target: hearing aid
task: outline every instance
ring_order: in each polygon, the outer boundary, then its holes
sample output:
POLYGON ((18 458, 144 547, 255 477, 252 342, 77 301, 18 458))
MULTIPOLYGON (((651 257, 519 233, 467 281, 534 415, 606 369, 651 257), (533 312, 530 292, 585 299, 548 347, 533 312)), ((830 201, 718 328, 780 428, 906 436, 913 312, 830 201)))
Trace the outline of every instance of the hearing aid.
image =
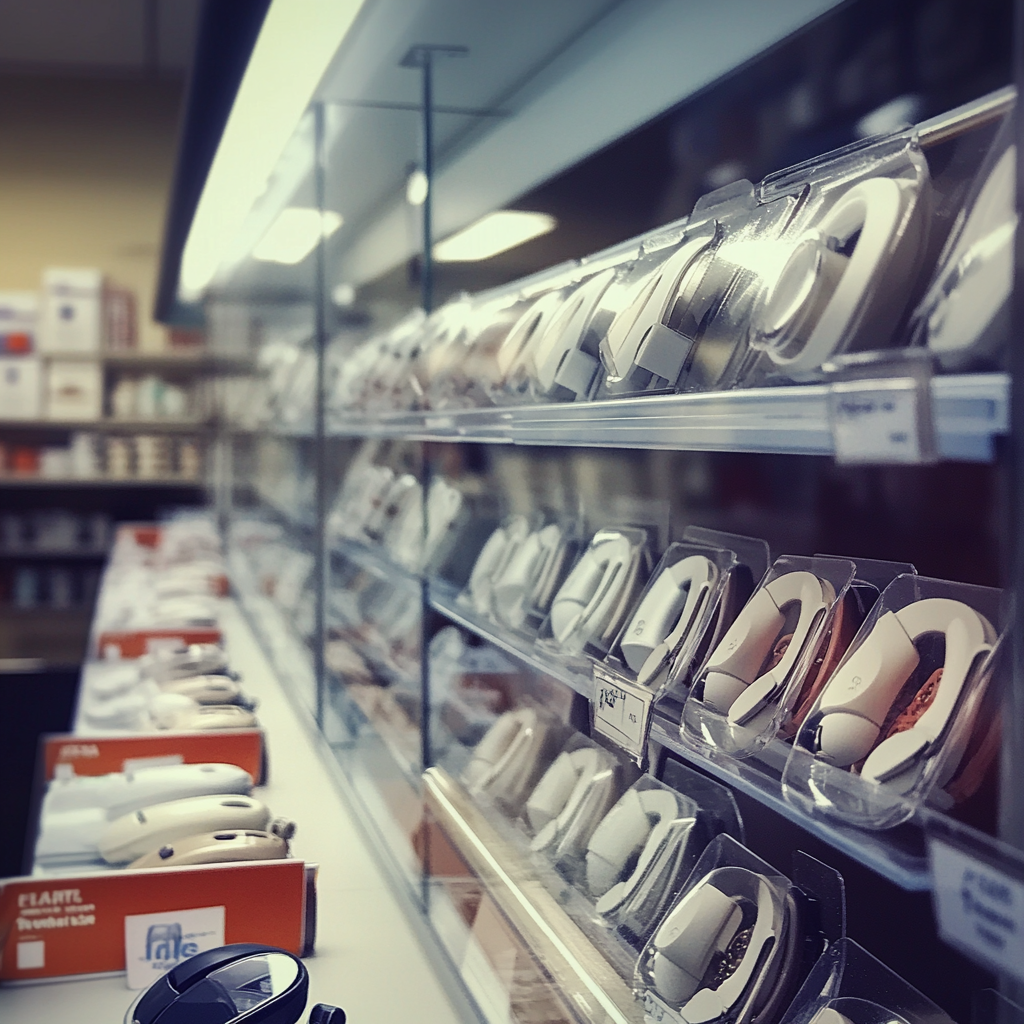
POLYGON ((682 281, 697 259, 713 242, 710 236, 686 240, 658 266, 639 282, 629 303, 616 316, 601 343, 601 355, 611 381, 624 380, 637 366, 672 382, 678 378, 686 361, 692 342, 666 326, 677 301, 682 281))
POLYGON ((586 862, 586 878, 590 893, 597 898, 596 908, 599 913, 610 914, 632 896, 673 831, 673 825, 679 815, 679 804, 675 794, 662 788, 638 789, 634 787, 628 790, 604 817, 591 836, 587 845, 586 862))
POLYGON ((496 529, 486 541, 475 562, 466 589, 475 612, 479 615, 489 617, 494 609, 494 585, 530 535, 529 524, 524 516, 516 516, 496 529))
POLYGON ((583 555, 571 571, 552 602, 550 620, 553 637, 563 646, 580 649, 593 640, 613 631, 626 611, 623 604, 631 595, 639 569, 641 550, 631 538, 616 530, 602 530, 595 535, 583 555))
POLYGON ((704 686, 703 701, 714 710, 727 716, 731 723, 743 725, 782 694, 789 676, 812 635, 829 610, 835 595, 830 583, 807 571, 794 571, 777 577, 760 588, 738 615, 706 663, 703 673, 704 686), (757 675, 785 626, 787 607, 799 604, 799 617, 786 650, 775 666, 763 674, 757 675))
POLYGON ((256 706, 244 693, 240 683, 230 677, 221 675, 198 675, 176 679, 160 685, 163 693, 183 695, 190 698, 200 705, 225 704, 238 704, 252 709, 256 706))
POLYGON ((538 391, 546 396, 564 388, 578 398, 589 393, 600 365, 597 355, 584 348, 587 328, 602 298, 615 276, 615 268, 608 268, 585 281, 568 295, 551 317, 543 333, 535 332, 533 343, 528 350, 538 391))
POLYGON ((669 658, 674 654, 700 616, 711 588, 717 578, 717 568, 706 556, 692 555, 666 567, 657 577, 643 598, 623 634, 620 646, 624 661, 637 676, 642 685, 655 677, 669 658))
POLYGON ((100 855, 110 864, 128 863, 159 847, 190 835, 221 830, 241 829, 266 830, 271 818, 269 809, 261 802, 249 796, 231 794, 195 797, 162 803, 139 809, 109 822, 103 830, 97 844, 100 855))
POLYGON ((505 713, 498 718, 474 749, 469 763, 463 773, 463 780, 472 793, 486 793, 494 800, 516 811, 531 791, 544 766, 543 761, 552 739, 553 723, 532 708, 521 708, 505 713))
POLYGON ((777 1001, 787 964, 787 954, 792 953, 797 922, 788 897, 781 895, 767 879, 748 869, 732 866, 714 869, 686 893, 660 925, 649 948, 647 965, 655 992, 678 1012, 682 1019, 692 1024, 715 1021, 729 1015, 751 1021, 777 1001))
POLYGON ((990 652, 996 634, 991 624, 968 604, 947 598, 927 598, 881 615, 856 651, 839 668, 822 692, 814 741, 815 756, 838 767, 849 767, 867 756, 860 775, 870 781, 883 782, 904 771, 919 759, 930 755, 943 736, 978 657, 990 652), (891 736, 875 746, 892 705, 921 660, 915 642, 932 632, 945 635, 945 659, 932 703, 911 728, 891 736))
POLYGON ((552 318, 561 306, 564 292, 560 289, 554 289, 543 294, 524 312, 513 326, 499 348, 496 356, 499 372, 502 379, 509 383, 517 371, 522 372, 528 356, 530 346, 544 334, 552 318))
POLYGON ((916 183, 881 176, 859 181, 838 198, 817 227, 806 232, 790 250, 778 276, 765 290, 753 314, 751 346, 764 349, 773 363, 789 372, 804 372, 820 366, 843 345, 856 321, 865 320, 875 299, 871 294, 880 288, 888 298, 904 296, 918 272, 917 257, 924 234, 916 183), (843 251, 853 244, 850 255, 843 251))
POLYGON ((535 834, 530 847, 537 852, 548 849, 557 842, 564 856, 567 851, 583 855, 585 846, 615 796, 616 776, 613 762, 596 748, 585 747, 571 752, 562 752, 547 770, 527 800, 526 817, 535 834))

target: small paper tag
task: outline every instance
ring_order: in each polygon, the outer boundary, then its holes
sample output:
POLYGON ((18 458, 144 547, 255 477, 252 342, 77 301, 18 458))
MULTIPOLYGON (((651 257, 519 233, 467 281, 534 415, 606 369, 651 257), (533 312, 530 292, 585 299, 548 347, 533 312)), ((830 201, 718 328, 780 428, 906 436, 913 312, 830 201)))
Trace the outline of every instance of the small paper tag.
POLYGON ((940 936, 944 940, 985 965, 1024 981, 1024 883, 942 841, 930 838, 929 849, 933 879, 933 897, 940 936))
POLYGON ((179 963, 199 953, 224 945, 225 906, 209 907, 140 915, 125 916, 125 955, 128 987, 132 989, 145 989, 179 963))
POLYGON ((918 463, 927 460, 930 454, 922 439, 919 385, 912 377, 884 381, 846 381, 833 384, 829 393, 829 415, 836 459, 841 463, 918 463))
POLYGON ((594 687, 593 720, 595 730, 608 738, 641 764, 645 756, 650 713, 654 695, 652 691, 614 674, 595 664, 594 671, 594 687))

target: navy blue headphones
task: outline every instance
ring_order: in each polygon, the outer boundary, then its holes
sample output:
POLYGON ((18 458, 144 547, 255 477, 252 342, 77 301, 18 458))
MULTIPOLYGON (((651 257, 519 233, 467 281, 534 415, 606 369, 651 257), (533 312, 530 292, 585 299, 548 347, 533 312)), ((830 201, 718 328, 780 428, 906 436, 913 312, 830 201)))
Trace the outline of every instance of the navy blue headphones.
MULTIPOLYGON (((175 967, 143 992, 127 1011, 124 1024, 258 1024, 295 1024, 305 1011, 308 991, 308 973, 302 962, 290 952, 261 944, 242 943, 220 947, 194 956, 175 967)), ((345 1024, 345 1012, 337 1007, 317 1004, 310 1013, 309 1024, 345 1024)))

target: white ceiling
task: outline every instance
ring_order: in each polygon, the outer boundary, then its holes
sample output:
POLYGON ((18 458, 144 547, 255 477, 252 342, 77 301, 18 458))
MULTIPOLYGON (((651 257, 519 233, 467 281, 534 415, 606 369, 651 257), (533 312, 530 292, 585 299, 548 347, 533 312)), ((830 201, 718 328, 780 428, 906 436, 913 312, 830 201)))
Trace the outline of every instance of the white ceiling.
POLYGON ((60 74, 76 73, 128 75, 159 74, 183 75, 191 60, 201 0, 0 0, 0 70, 60 74))

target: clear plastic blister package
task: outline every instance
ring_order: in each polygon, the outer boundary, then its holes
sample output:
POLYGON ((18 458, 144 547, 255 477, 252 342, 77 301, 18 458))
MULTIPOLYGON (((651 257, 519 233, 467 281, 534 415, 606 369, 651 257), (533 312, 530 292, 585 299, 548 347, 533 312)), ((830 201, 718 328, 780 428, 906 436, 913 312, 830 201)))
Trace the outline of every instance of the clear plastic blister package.
POLYGON ((824 556, 782 556, 775 561, 753 595, 702 665, 683 707, 681 731, 684 740, 702 750, 715 750, 736 757, 748 757, 762 750, 787 724, 810 672, 823 675, 821 664, 815 669, 821 647, 838 632, 832 628, 857 573, 854 561, 824 556))
POLYGON ((474 747, 461 775, 462 781, 472 796, 491 802, 511 819, 519 816, 527 799, 545 771, 555 758, 566 737, 567 728, 556 716, 541 706, 524 704, 502 714, 474 747))
POLYGON ((792 879, 786 877, 727 835, 720 835, 711 842, 698 861, 679 896, 664 915, 638 957, 634 985, 638 997, 643 999, 646 1022, 668 1021, 683 1024, 725 1024, 776 1023, 828 944, 842 938, 845 917, 843 881, 838 873, 800 852, 794 854, 792 879))
POLYGON ((614 804, 595 827, 586 845, 584 860, 576 865, 571 878, 591 901, 598 918, 638 949, 716 832, 722 816, 715 807, 705 812, 697 800, 648 775, 642 775, 614 804))
POLYGON ((810 709, 790 753, 783 779, 785 797, 808 813, 828 815, 869 828, 888 828, 908 819, 928 796, 968 772, 976 779, 984 772, 977 759, 993 757, 998 744, 990 741, 995 724, 984 700, 986 688, 990 686, 1000 661, 992 655, 996 643, 1002 594, 999 590, 903 574, 885 589, 840 663, 810 709))
POLYGON ((617 526, 597 530, 553 597, 548 618, 537 643, 544 651, 564 661, 578 662, 585 654, 601 660, 608 654, 649 577, 652 567, 651 532, 637 527, 617 526))
POLYGON ((527 799, 522 820, 531 834, 530 849, 542 855, 571 879, 577 876, 586 855, 587 845, 595 829, 622 793, 625 780, 624 768, 610 753, 579 733, 574 733, 567 740, 562 750, 547 769, 527 799))
POLYGON ((1005 358, 1010 329, 1009 301, 1012 288, 1016 226, 1015 194, 1016 182, 1016 146, 1014 140, 1014 119, 1012 110, 1005 117, 967 193, 962 208, 946 240, 935 273, 913 315, 911 326, 912 343, 924 345, 942 369, 962 372, 1005 368, 1005 358))
POLYGON ((828 948, 814 967, 779 1024, 955 1024, 946 1013, 855 942, 844 936, 828 948))

